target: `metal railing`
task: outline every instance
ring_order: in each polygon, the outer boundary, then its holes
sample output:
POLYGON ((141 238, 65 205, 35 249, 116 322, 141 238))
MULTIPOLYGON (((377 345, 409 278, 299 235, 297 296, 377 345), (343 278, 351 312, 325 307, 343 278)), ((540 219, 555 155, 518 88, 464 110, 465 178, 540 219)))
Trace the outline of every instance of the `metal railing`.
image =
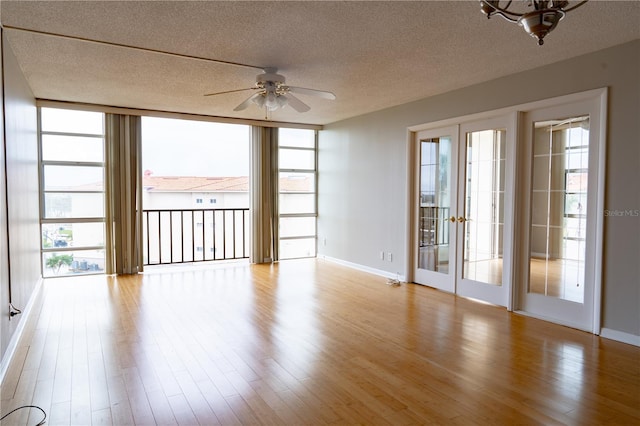
POLYGON ((143 210, 144 265, 155 265, 238 259, 248 258, 249 242, 249 208, 226 208, 224 209, 165 209, 143 210))
POLYGON ((449 221, 448 223, 450 209, 446 207, 425 206, 427 207, 420 207, 420 216, 419 220, 420 226, 419 239, 420 247, 439 245, 449 245, 449 221))

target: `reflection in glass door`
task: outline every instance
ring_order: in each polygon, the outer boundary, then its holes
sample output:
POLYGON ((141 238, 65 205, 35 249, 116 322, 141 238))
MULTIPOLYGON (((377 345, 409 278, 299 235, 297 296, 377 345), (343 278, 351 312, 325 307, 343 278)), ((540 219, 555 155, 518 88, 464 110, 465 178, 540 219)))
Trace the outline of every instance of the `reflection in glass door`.
POLYGON ((524 131, 521 193, 526 195, 521 199, 522 222, 517 232, 524 246, 518 261, 518 275, 522 284, 518 290, 517 309, 537 317, 595 333, 600 331, 600 303, 602 268, 602 234, 604 203, 604 183, 606 111, 606 89, 583 93, 573 102, 560 102, 526 112, 523 116, 524 131))
POLYGON ((587 213, 588 157, 589 145, 589 116, 584 116, 558 120, 534 122, 531 220, 530 227, 530 245, 529 292, 579 303, 584 302, 585 266, 585 245, 587 213))
POLYGON ((419 218, 420 224, 419 242, 420 246, 419 268, 444 273, 449 273, 449 227, 447 221, 450 211, 450 166, 449 162, 451 147, 451 142, 448 137, 426 139, 421 141, 420 200, 420 214, 419 218))
POLYGON ((469 132, 466 136, 466 176, 465 199, 463 278, 494 285, 502 286, 502 276, 504 209, 504 195, 505 145, 506 129, 469 132))
POLYGON ((510 223, 512 208, 507 205, 509 197, 505 199, 507 178, 507 155, 510 144, 507 140, 507 117, 462 126, 461 134, 465 136, 460 159, 460 182, 459 215, 456 219, 461 229, 458 241, 458 256, 460 260, 456 279, 456 293, 463 296, 475 298, 502 306, 509 306, 510 279, 504 277, 509 277, 510 271, 509 263, 511 246, 510 235, 505 235, 505 223, 510 223))

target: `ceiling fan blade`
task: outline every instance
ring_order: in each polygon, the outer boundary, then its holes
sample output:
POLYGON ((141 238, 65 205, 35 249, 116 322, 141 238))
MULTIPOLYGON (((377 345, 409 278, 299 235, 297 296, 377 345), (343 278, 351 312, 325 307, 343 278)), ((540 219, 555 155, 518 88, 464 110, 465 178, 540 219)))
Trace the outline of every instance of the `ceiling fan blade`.
MULTIPOLYGON (((290 106, 297 111, 301 113, 306 112, 310 110, 310 107, 306 104, 294 96, 290 93, 289 92, 286 96, 287 102, 288 100, 288 105, 290 106)), ((284 96, 286 95, 281 95, 284 96)))
POLYGON ((212 96, 224 94, 232 93, 250 90, 254 90, 258 88, 255 87, 252 87, 248 88, 238 89, 226 91, 213 93, 206 94, 203 96, 212 96))
POLYGON ((336 96, 332 92, 324 91, 313 89, 298 87, 292 86, 288 86, 290 92, 294 93, 299 94, 314 96, 330 100, 335 100, 336 96))
POLYGON ((260 92, 259 92, 252 95, 240 104, 234 108, 234 111, 241 111, 245 109, 252 103, 254 99, 262 95, 261 94, 260 92))

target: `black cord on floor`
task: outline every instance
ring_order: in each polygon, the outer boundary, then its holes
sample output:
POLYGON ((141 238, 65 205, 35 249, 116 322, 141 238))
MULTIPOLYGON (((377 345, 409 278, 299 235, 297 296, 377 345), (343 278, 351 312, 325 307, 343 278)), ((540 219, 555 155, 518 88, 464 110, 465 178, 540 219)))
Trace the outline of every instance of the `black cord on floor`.
POLYGON ((34 408, 39 410, 42 412, 43 416, 42 420, 34 426, 41 426, 45 424, 46 418, 47 417, 46 413, 41 407, 33 405, 25 405, 14 409, 0 418, 0 422, 6 418, 10 415, 19 410, 27 408, 34 408))

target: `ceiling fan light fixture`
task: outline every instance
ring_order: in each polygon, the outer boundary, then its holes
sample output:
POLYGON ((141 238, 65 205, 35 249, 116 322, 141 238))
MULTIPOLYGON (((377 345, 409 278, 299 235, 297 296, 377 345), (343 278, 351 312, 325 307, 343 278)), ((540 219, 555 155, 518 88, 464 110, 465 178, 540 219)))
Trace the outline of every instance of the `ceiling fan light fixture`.
POLYGON ((480 0, 481 12, 487 16, 487 18, 497 15, 512 23, 516 23, 522 27, 528 34, 537 39, 540 46, 544 44, 544 37, 556 27, 559 21, 563 19, 566 13, 579 7, 586 3, 588 0, 579 1, 576 5, 570 6, 570 1, 564 0, 527 0, 515 2, 509 1, 502 7, 500 0, 480 0), (523 5, 534 8, 529 10, 520 11, 514 10, 523 5), (512 3, 517 6, 510 10, 512 3))
POLYGON ((281 102, 277 99, 279 99, 279 96, 274 92, 266 92, 264 106, 265 106, 267 110, 272 111, 277 109, 281 107, 281 102))
POLYGON ((537 39, 539 45, 544 45, 544 37, 556 27, 559 21, 563 19, 565 15, 565 12, 558 10, 537 10, 526 14, 519 18, 518 23, 528 34, 537 39))
POLYGON ((288 98, 283 94, 277 96, 276 101, 278 103, 278 107, 282 108, 288 104, 288 98))
POLYGON ((257 106, 261 108, 265 106, 265 103, 266 99, 263 93, 258 96, 253 97, 253 101, 257 106))
POLYGON ((206 94, 205 96, 212 96, 245 91, 254 91, 256 92, 233 109, 236 111, 243 111, 253 103, 260 108, 264 108, 266 113, 265 119, 268 119, 270 112, 289 106, 299 113, 310 111, 310 107, 294 95, 294 93, 299 94, 318 97, 323 99, 336 100, 335 93, 315 89, 285 85, 285 76, 277 74, 277 67, 264 68, 264 73, 257 75, 255 85, 249 88, 228 90, 226 91, 206 94))

